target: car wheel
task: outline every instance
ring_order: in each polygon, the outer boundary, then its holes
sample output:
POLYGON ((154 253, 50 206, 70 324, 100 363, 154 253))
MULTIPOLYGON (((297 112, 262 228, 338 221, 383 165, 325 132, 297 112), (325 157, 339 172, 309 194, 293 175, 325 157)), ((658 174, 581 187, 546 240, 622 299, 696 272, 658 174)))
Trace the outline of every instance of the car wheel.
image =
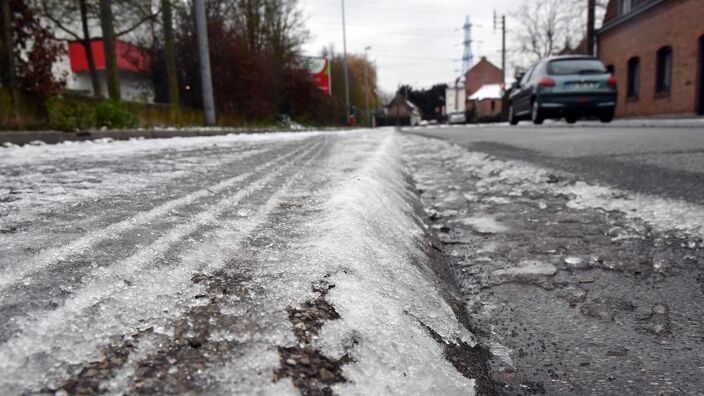
POLYGON ((566 120, 567 123, 570 124, 575 124, 577 122, 578 118, 576 117, 567 117, 566 120))
POLYGON ((600 116, 600 121, 603 123, 609 123, 613 121, 614 117, 614 113, 609 113, 600 116))
POLYGON ((514 107, 515 106, 511 105, 509 107, 509 121, 510 125, 517 125, 519 122, 519 120, 515 113, 514 107))
POLYGON ((538 125, 542 124, 544 120, 543 116, 540 111, 539 104, 537 100, 535 100, 532 105, 531 118, 534 124, 538 125))

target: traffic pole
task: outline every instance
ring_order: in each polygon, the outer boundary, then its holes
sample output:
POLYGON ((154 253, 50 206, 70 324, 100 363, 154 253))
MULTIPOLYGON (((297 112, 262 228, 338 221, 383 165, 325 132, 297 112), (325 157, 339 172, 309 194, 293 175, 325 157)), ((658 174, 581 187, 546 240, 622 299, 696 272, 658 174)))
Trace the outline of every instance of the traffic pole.
POLYGON ((347 60, 347 51, 346 30, 345 5, 344 0, 341 0, 342 17, 343 39, 343 66, 345 86, 345 103, 346 123, 349 124, 350 120, 350 113, 351 107, 350 102, 349 79, 349 74, 347 60))
POLYGON ((200 70, 204 112, 206 125, 210 126, 214 125, 216 120, 211 71, 206 15, 204 0, 194 0, 197 39, 200 65, 200 70))
POLYGON ((369 79, 369 65, 367 53, 372 48, 369 46, 365 48, 365 62, 364 69, 365 91, 365 98, 367 121, 370 128, 373 127, 372 122, 370 106, 370 102, 369 79))

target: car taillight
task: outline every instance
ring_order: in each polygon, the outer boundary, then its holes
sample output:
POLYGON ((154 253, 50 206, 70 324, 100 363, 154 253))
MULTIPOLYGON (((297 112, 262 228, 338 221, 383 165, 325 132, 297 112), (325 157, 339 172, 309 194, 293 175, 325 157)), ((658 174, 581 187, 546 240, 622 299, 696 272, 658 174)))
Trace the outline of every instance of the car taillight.
POLYGON ((538 85, 544 87, 555 87, 556 83, 552 78, 544 78, 539 81, 538 85))
POLYGON ((611 75, 607 82, 608 85, 615 88, 617 87, 617 80, 615 76, 611 75))

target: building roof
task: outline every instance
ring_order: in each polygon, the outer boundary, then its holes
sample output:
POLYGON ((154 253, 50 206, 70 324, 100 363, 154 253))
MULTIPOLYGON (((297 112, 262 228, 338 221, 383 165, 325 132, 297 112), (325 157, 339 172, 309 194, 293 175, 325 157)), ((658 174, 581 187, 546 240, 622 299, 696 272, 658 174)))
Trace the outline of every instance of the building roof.
POLYGON ((407 99, 400 95, 396 95, 386 106, 386 107, 390 107, 396 105, 403 105, 411 109, 418 109, 418 106, 417 106, 413 103, 407 99))
POLYGON ((503 90, 501 84, 487 84, 482 86, 479 90, 469 97, 469 101, 479 101, 487 99, 501 99, 503 95, 503 90))
POLYGON ((495 70, 502 71, 499 67, 495 65, 484 56, 482 56, 479 62, 478 62, 470 69, 465 73, 465 76, 470 74, 473 70, 477 69, 480 65, 485 64, 495 69, 495 70))

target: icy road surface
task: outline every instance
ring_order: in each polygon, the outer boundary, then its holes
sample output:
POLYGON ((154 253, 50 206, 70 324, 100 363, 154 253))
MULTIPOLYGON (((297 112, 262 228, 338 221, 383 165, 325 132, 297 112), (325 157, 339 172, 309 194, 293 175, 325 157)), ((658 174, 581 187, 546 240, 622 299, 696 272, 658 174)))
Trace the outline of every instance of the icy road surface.
MULTIPOLYGON (((585 182, 584 174, 564 172, 477 151, 476 147, 463 147, 439 140, 407 135, 401 148, 434 230, 441 241, 439 247, 450 262, 462 291, 474 334, 493 352, 488 369, 498 392, 508 395, 703 395, 704 379, 704 207, 695 203, 585 182)), ((524 132, 527 141, 531 132, 524 132)))
POLYGON ((3 395, 48 393, 169 394, 177 393, 232 394, 287 394, 331 392, 342 394, 472 394, 483 370, 473 336, 460 323, 463 309, 429 257, 433 251, 417 198, 404 172, 398 147, 403 137, 388 129, 368 132, 282 134, 71 144, 0 149, 0 390, 3 395))

